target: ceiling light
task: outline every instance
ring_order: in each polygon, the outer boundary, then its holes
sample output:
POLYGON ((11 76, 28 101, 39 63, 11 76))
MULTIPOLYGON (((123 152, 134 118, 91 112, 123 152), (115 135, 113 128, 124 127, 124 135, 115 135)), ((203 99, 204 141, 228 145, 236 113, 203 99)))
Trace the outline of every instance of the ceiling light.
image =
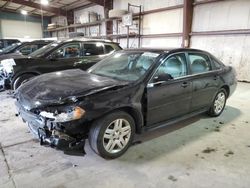
POLYGON ((23 10, 21 10, 21 14, 26 15, 27 15, 27 11, 23 10))
POLYGON ((49 1, 47 0, 42 0, 40 1, 42 5, 48 5, 49 3, 49 1))

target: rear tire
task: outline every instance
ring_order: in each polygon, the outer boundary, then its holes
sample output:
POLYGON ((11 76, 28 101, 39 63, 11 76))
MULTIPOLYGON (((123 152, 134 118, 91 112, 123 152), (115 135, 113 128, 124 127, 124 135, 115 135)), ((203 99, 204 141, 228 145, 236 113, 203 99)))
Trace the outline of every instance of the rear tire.
POLYGON ((29 79, 35 76, 36 75, 30 74, 26 74, 22 75, 15 79, 13 83, 12 88, 14 90, 18 89, 19 87, 29 79))
POLYGON ((208 115, 213 117, 217 117, 218 116, 223 112, 225 107, 228 94, 227 93, 225 89, 221 88, 217 93, 214 99, 209 111, 208 110, 208 115))
POLYGON ((89 136, 89 142, 92 149, 99 155, 104 158, 109 159, 113 159, 118 157, 125 153, 131 144, 132 143, 135 132, 135 124, 133 119, 128 113, 121 111, 116 111, 101 118, 95 121, 92 125, 90 129, 89 136))

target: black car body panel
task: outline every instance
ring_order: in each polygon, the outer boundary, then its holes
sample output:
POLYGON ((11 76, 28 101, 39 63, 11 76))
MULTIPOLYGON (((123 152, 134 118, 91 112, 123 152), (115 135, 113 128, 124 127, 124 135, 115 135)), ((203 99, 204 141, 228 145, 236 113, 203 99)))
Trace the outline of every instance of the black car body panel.
POLYGON ((20 53, 8 53, 10 54, 6 54, 0 55, 0 61, 6 59, 10 59, 11 58, 15 59, 22 58, 26 58, 25 55, 24 55, 20 53))
POLYGON ((46 74, 46 76, 40 76, 36 77, 25 84, 25 86, 20 88, 20 92, 24 93, 23 98, 19 99, 24 101, 25 101, 27 109, 30 110, 36 108, 40 108, 45 106, 49 104, 55 104, 59 105, 63 103, 73 97, 76 99, 102 91, 106 90, 122 85, 127 84, 110 78, 94 75, 83 71, 79 69, 71 69, 73 70, 68 70, 60 72, 55 72, 46 74), (44 92, 40 92, 41 88, 44 88, 44 92), (54 89, 56 83, 56 91, 54 89))
POLYGON ((148 130, 154 129, 163 125, 168 125, 176 120, 209 110, 212 102, 216 94, 221 87, 228 91, 228 97, 234 92, 237 82, 234 69, 223 65, 218 60, 219 68, 215 68, 211 60, 212 69, 204 73, 192 74, 190 67, 187 68, 187 75, 179 77, 175 79, 171 79, 165 82, 153 83, 151 81, 156 72, 165 59, 169 59, 172 55, 180 53, 186 58, 189 52, 205 55, 209 57, 213 57, 206 52, 200 50, 186 49, 177 49, 165 51, 161 50, 139 50, 124 50, 117 53, 144 52, 156 52, 160 54, 153 64, 141 78, 135 81, 123 81, 93 74, 91 72, 99 63, 90 69, 87 73, 80 70, 74 70, 52 73, 40 76, 26 83, 17 90, 16 94, 17 102, 17 106, 22 118, 30 125, 37 136, 40 128, 43 130, 43 139, 50 139, 49 143, 54 146, 54 139, 60 139, 60 133, 66 134, 70 137, 69 142, 77 142, 87 137, 91 123, 97 119, 104 116, 112 111, 121 110, 125 111, 133 117, 136 124, 136 132, 141 133, 148 130), (59 113, 76 106, 80 107, 86 111, 84 117, 78 120, 60 123, 53 122, 50 118, 45 118, 40 115, 42 111, 51 112, 59 111, 59 113), (60 132, 55 135, 52 134, 53 130, 60 132), (72 141, 72 137, 77 140, 72 141))

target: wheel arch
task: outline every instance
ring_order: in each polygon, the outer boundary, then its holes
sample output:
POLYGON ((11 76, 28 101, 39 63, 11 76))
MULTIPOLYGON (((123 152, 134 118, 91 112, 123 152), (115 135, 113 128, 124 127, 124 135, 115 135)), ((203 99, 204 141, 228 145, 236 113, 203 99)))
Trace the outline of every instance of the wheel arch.
POLYGON ((116 111, 123 111, 129 114, 130 115, 131 115, 135 122, 135 129, 136 133, 140 134, 142 131, 142 127, 144 120, 143 121, 143 116, 140 111, 135 108, 130 106, 123 106, 125 107, 121 107, 113 109, 110 111, 109 111, 101 116, 102 117, 108 114, 112 113, 116 111))
POLYGON ((228 85, 223 85, 221 88, 225 89, 227 93, 226 92, 227 95, 227 99, 230 95, 230 89, 228 85))
POLYGON ((33 72, 31 71, 29 72, 25 72, 15 75, 11 81, 11 87, 13 90, 13 86, 16 80, 21 76, 28 74, 36 76, 40 75, 41 74, 37 72, 33 72))

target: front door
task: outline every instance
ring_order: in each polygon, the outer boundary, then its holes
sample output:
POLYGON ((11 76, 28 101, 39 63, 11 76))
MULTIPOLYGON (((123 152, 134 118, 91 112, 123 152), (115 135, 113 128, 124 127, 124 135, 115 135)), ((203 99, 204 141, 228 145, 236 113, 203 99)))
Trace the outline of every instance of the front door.
POLYGON ((188 72, 187 66, 186 57, 184 53, 179 53, 170 56, 158 67, 149 84, 147 88, 147 102, 148 100, 147 109, 147 126, 163 122, 171 119, 180 116, 189 112, 191 100, 192 92, 192 83, 187 76, 188 72))
POLYGON ((77 42, 77 41, 75 42, 71 42, 64 45, 53 52, 49 57, 51 62, 52 63, 56 64, 56 70, 62 70, 78 68, 77 66, 77 62, 79 62, 83 56, 82 50, 82 46, 81 42, 77 42))

